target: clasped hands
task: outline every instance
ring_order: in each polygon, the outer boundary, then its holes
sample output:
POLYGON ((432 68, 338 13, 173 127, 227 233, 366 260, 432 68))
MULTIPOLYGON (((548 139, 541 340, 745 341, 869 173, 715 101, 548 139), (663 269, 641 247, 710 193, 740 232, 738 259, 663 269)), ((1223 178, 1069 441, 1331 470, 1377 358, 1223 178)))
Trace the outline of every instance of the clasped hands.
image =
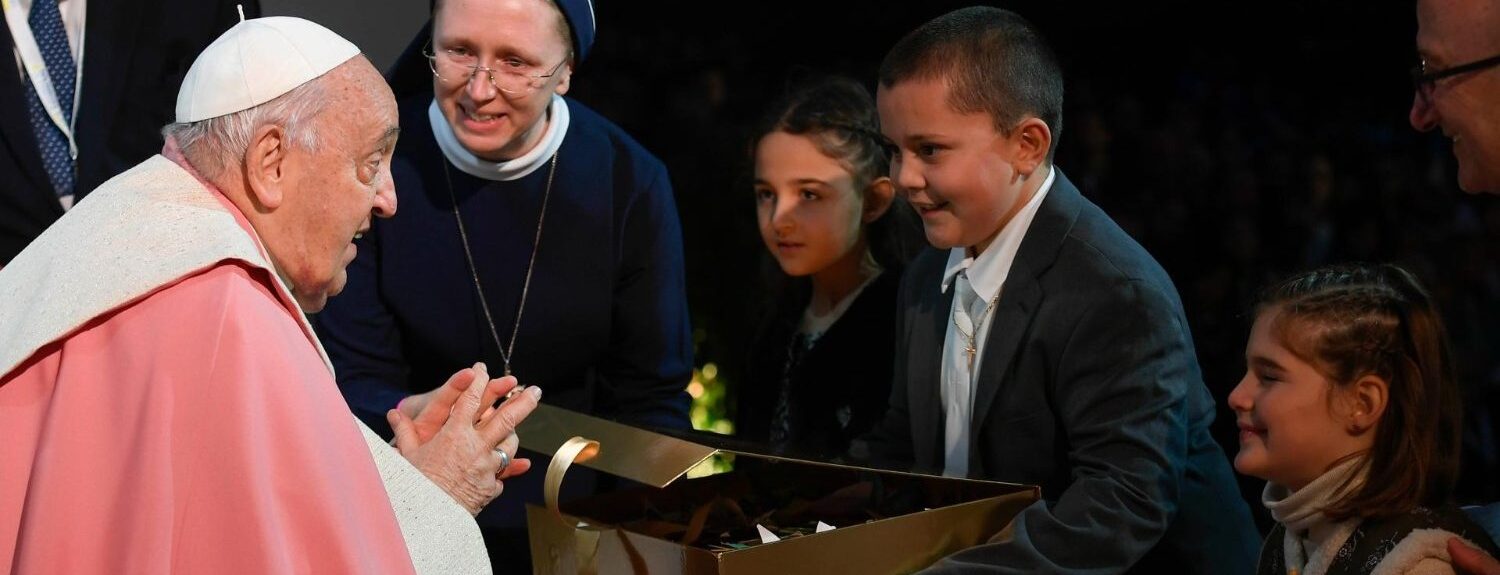
POLYGON ((407 460, 472 514, 476 514, 503 491, 503 480, 525 473, 532 465, 528 459, 514 457, 520 444, 515 429, 536 407, 541 397, 541 389, 533 385, 513 394, 496 408, 494 403, 517 387, 518 381, 512 375, 490 380, 484 363, 476 363, 473 367, 458 371, 441 386, 429 392, 408 397, 386 415, 395 435, 395 446, 407 460))

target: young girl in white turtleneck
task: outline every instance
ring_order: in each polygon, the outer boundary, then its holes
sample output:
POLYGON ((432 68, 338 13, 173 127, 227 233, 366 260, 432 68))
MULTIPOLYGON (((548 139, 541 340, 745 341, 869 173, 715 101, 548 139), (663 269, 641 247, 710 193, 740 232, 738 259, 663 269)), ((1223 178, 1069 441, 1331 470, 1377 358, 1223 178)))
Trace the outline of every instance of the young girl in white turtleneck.
POLYGON ((1268 480, 1262 500, 1278 524, 1265 541, 1258 570, 1260 574, 1320 575, 1324 574, 1453 573, 1446 545, 1456 535, 1494 555, 1496 545, 1458 509, 1447 504, 1459 468, 1459 391, 1451 375, 1443 326, 1428 296, 1409 273, 1393 265, 1330 267, 1298 275, 1273 286, 1262 298, 1246 349, 1247 373, 1228 398, 1239 425, 1240 450, 1233 463, 1239 472, 1268 480))

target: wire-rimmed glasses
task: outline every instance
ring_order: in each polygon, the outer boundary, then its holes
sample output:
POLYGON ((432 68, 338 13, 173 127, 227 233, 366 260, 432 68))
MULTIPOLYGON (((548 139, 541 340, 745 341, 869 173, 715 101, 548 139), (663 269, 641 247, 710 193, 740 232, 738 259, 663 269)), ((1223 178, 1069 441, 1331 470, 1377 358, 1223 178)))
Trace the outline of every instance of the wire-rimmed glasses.
POLYGON ((517 96, 528 95, 541 86, 550 78, 555 76, 567 59, 563 58, 545 74, 532 73, 536 68, 513 59, 502 60, 495 68, 483 66, 479 57, 465 50, 455 49, 434 50, 429 46, 422 51, 428 59, 433 74, 442 82, 451 86, 468 84, 479 71, 484 71, 495 89, 508 95, 517 96))

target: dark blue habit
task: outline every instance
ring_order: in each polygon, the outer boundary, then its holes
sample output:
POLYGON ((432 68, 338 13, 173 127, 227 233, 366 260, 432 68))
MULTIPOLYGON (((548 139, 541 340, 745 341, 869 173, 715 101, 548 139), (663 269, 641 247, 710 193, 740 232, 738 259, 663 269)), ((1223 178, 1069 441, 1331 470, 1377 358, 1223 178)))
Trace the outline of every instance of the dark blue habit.
MULTIPOLYGON (((522 384, 542 386, 544 403, 631 423, 674 428, 689 428, 686 386, 692 374, 692 355, 680 225, 665 165, 616 126, 578 102, 569 100, 570 123, 557 157, 558 164, 511 364, 522 384)), ((376 219, 370 232, 357 242, 358 256, 348 269, 348 285, 312 320, 336 368, 338 384, 355 414, 376 431, 390 438, 385 413, 408 395, 432 390, 457 371, 482 359, 496 378, 504 363, 486 322, 455 220, 444 167, 448 173, 501 344, 510 342, 550 167, 546 164, 517 181, 484 181, 449 165, 436 143, 426 114, 431 94, 404 100, 400 107, 401 134, 391 168, 398 199, 398 212, 391 219, 376 219)), ((517 525, 523 500, 539 500, 542 468, 506 482, 506 492, 480 516, 480 523, 517 525)))

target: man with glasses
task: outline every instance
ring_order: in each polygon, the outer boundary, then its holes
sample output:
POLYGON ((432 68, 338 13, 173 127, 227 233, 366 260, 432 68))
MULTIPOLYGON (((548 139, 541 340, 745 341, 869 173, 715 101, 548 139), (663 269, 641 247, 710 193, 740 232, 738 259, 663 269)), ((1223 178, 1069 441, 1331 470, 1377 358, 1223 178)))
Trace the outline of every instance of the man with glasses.
MULTIPOLYGON (((429 83, 420 92, 403 94, 404 81, 394 80, 403 132, 391 168, 403 209, 390 219, 377 220, 359 242, 345 292, 313 319, 338 373, 339 386, 355 413, 380 433, 389 433, 384 414, 393 407, 412 414, 425 405, 432 383, 479 359, 497 373, 509 373, 547 390, 547 403, 636 425, 688 428, 686 386, 693 370, 680 226, 665 165, 613 123, 567 97, 575 66, 586 57, 596 31, 590 0, 442 0, 435 3, 430 33, 424 30, 392 73, 392 78, 418 71, 429 83)), ((477 517, 493 558, 504 557, 507 570, 528 553, 523 504, 541 500, 542 473, 507 481, 505 494, 477 517)))
POLYGON ((1420 0, 1417 4, 1418 20, 1417 49, 1421 64, 1412 72, 1416 89, 1409 120, 1414 128, 1425 133, 1438 128, 1451 140, 1458 165, 1459 188, 1471 193, 1485 192, 1500 193, 1500 72, 1494 69, 1500 65, 1500 3, 1493 0, 1420 0))
MULTIPOLYGON (((1498 0, 1417 0, 1418 30, 1416 44, 1420 64, 1412 72, 1415 89, 1409 120, 1413 128, 1423 133, 1438 129, 1451 140, 1458 167, 1458 187, 1469 193, 1500 193, 1500 69, 1500 5, 1498 0)), ((1500 562, 1454 539, 1447 544, 1455 566, 1468 573, 1500 575, 1500 562)), ((1500 529, 1500 504, 1494 504, 1472 513, 1495 537, 1500 529)))

